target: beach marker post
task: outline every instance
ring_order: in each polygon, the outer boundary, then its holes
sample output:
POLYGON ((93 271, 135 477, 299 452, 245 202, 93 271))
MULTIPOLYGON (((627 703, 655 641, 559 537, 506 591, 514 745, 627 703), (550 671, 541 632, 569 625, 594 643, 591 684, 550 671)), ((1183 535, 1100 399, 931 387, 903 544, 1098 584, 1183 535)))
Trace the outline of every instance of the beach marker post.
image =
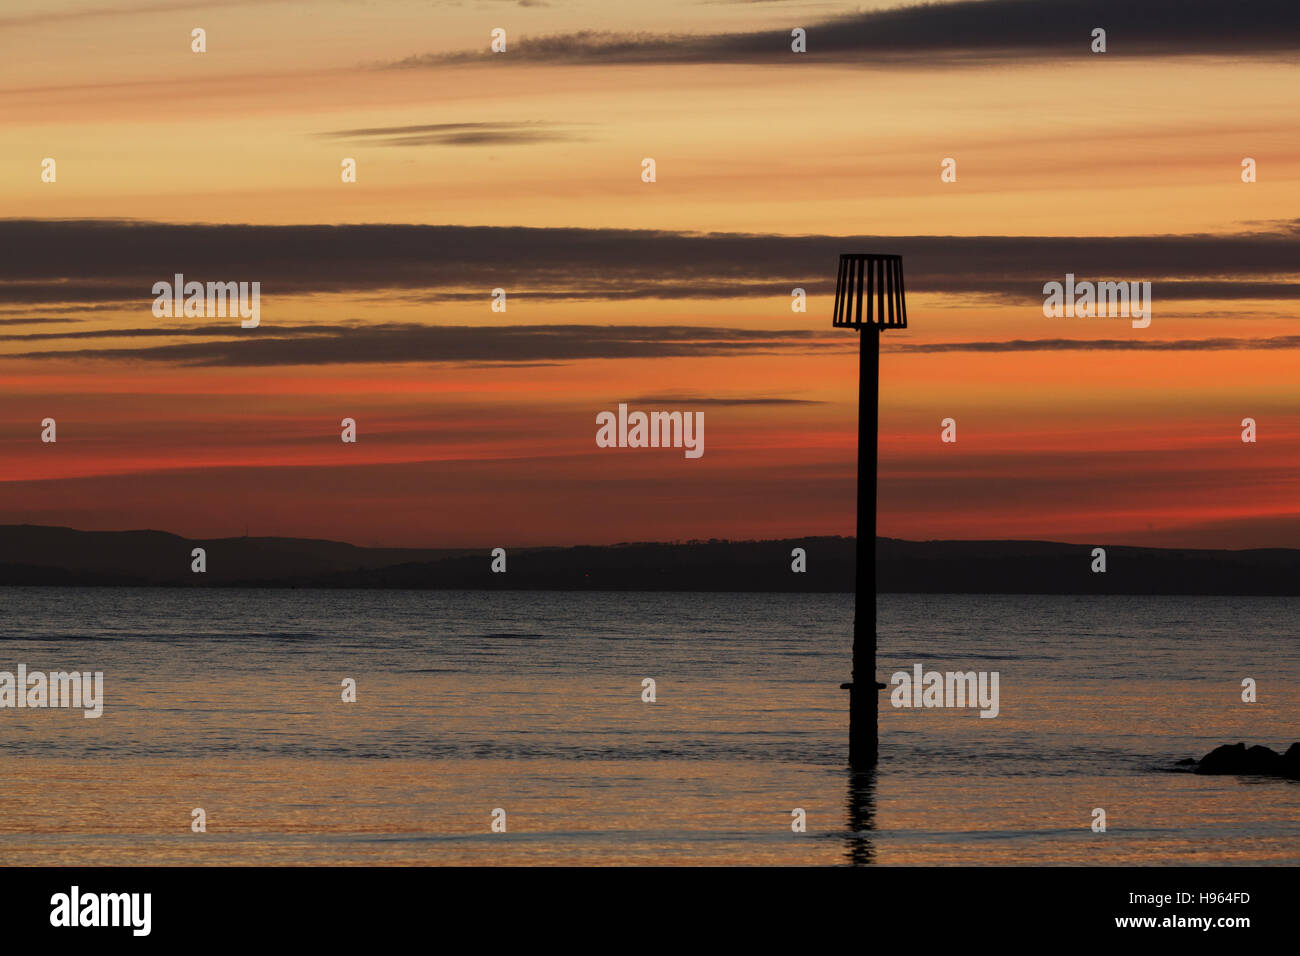
POLYGON ((860 769, 876 765, 878 757, 877 692, 887 686, 876 681, 875 547, 877 506, 879 375, 879 343, 882 330, 907 328, 901 255, 867 254, 841 254, 839 264, 832 326, 853 329, 860 333, 855 604, 851 681, 840 686, 850 691, 850 766, 860 769))

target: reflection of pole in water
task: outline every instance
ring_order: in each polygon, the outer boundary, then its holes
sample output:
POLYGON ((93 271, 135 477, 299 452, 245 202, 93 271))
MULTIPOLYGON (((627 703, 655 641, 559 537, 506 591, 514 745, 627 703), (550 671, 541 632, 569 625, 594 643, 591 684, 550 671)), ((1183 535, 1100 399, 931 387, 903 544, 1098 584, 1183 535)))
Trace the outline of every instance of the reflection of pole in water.
POLYGON ((846 852, 851 865, 868 865, 874 862, 874 848, 869 835, 874 829, 875 797, 876 774, 874 770, 864 771, 849 771, 848 776, 848 832, 846 838, 846 852))

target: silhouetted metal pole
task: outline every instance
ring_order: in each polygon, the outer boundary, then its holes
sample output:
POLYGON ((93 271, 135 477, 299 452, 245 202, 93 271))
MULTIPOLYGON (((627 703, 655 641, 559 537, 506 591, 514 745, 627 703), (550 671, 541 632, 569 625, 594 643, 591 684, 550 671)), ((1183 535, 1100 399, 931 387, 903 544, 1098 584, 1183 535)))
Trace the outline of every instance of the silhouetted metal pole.
POLYGON ((863 326, 860 331, 860 378, 859 385, 855 607, 850 696, 850 763, 856 766, 876 763, 878 752, 878 721, 876 665, 875 547, 877 508, 879 344, 881 331, 873 326, 863 326))
POLYGON ((878 760, 878 691, 882 686, 876 680, 875 538, 876 534, 878 454, 879 364, 880 333, 885 329, 907 327, 901 255, 847 254, 840 256, 833 321, 834 327, 853 328, 860 333, 855 606, 852 658, 852 681, 841 686, 850 690, 850 764, 856 769, 872 768, 878 760))

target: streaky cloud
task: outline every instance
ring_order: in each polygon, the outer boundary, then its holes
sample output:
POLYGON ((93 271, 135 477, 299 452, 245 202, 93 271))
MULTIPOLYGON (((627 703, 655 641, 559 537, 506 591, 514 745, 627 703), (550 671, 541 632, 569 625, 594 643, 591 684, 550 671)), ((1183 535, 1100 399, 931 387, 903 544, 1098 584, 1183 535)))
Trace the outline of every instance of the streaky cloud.
POLYGON ((430 124, 328 131, 317 135, 323 138, 340 140, 359 145, 404 147, 421 146, 455 146, 520 145, 578 140, 582 138, 570 128, 556 124, 535 122, 486 122, 430 124))
MULTIPOLYGON (((514 326, 446 326, 390 323, 378 325, 273 329, 261 327, 271 334, 235 336, 232 340, 120 348, 48 350, 13 353, 8 357, 31 359, 63 359, 119 361, 158 361, 200 367, 253 367, 346 364, 395 364, 399 363, 528 365, 565 363, 590 359, 696 357, 800 351, 822 347, 845 349, 843 340, 822 329, 763 330, 720 327, 560 325, 514 326)), ((177 330, 158 330, 159 335, 175 335, 177 330)))
POLYGON ((887 351, 933 353, 957 352, 990 353, 1060 351, 1200 351, 1300 349, 1300 334, 1255 338, 1225 337, 1173 340, 1111 339, 1057 339, 916 343, 901 343, 881 346, 887 351))
POLYGON ((133 303, 132 308, 152 303, 152 285, 180 273, 196 280, 257 280, 265 298, 319 294, 352 294, 445 301, 486 298, 490 289, 503 286, 512 295, 557 299, 593 300, 787 297, 796 286, 812 296, 832 292, 839 254, 850 249, 902 253, 908 292, 976 296, 1010 302, 1041 301, 1043 284, 1071 273, 1090 280, 1151 280, 1162 300, 1294 299, 1300 296, 1297 220, 1235 233, 1082 237, 1042 236, 800 236, 617 229, 505 227, 398 224, 316 225, 181 224, 123 220, 0 220, 0 307, 54 308, 55 303, 133 303))
POLYGON ((383 65, 393 69, 436 67, 469 62, 581 64, 789 64, 793 69, 815 63, 869 67, 907 62, 980 65, 1018 60, 1083 60, 1091 56, 1092 29, 1100 27, 1107 31, 1107 57, 1199 56, 1296 56, 1300 51, 1300 4, 1285 0, 962 0, 848 14, 806 24, 807 53, 792 56, 789 29, 701 34, 588 31, 520 38, 506 54, 472 51, 415 55, 383 65))

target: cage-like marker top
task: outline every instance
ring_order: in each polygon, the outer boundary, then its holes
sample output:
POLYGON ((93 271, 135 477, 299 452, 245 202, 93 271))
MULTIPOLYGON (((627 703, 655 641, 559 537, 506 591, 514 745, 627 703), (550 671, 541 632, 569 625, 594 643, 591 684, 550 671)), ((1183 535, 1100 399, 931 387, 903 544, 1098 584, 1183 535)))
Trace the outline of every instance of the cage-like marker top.
POLYGON ((833 326, 860 329, 864 327, 889 328, 907 328, 901 255, 869 254, 841 254, 834 307, 833 326))

